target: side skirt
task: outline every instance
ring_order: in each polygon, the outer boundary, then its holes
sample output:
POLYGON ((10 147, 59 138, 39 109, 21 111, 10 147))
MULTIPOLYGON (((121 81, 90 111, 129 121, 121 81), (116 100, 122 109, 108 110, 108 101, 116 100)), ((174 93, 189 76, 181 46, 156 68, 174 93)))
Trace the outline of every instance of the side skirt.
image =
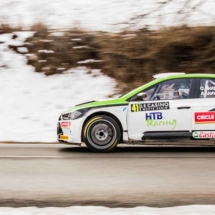
POLYGON ((170 145, 193 146, 215 146, 215 139, 194 139, 192 136, 192 132, 188 131, 167 131, 169 132, 163 131, 150 132, 152 131, 148 132, 144 132, 143 135, 142 140, 139 141, 130 139, 129 140, 124 142, 125 144, 134 145, 170 145))
POLYGON ((175 139, 190 138, 192 137, 192 133, 189 131, 159 131, 157 132, 151 131, 147 132, 144 132, 143 135, 142 140, 153 139, 175 139))
POLYGON ((143 145, 148 146, 155 145, 168 146, 166 145, 173 146, 215 146, 215 140, 200 140, 186 139, 164 139, 162 140, 152 140, 138 141, 134 140, 124 141, 125 142, 121 144, 134 145, 143 145))

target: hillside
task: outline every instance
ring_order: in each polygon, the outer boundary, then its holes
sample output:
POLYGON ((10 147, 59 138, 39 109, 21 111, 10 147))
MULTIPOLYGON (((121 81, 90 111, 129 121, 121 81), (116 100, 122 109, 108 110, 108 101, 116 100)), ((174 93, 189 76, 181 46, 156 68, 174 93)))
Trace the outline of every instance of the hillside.
POLYGON ((151 80, 152 75, 164 72, 209 73, 215 73, 215 54, 214 27, 187 27, 169 28, 157 30, 149 30, 145 29, 134 31, 115 33, 85 31, 78 29, 72 29, 61 31, 52 30, 41 24, 33 25, 30 32, 19 29, 12 29, 5 26, 1 29, 0 40, 0 71, 1 105, 0 110, 3 114, 0 123, 0 141, 28 141, 33 142, 42 141, 51 142, 56 140, 56 124, 58 116, 70 106, 93 99, 103 99, 124 93, 151 80))
MULTIPOLYGON (((118 84, 117 88, 122 94, 151 80, 152 75, 159 73, 166 72, 206 73, 214 73, 215 65, 215 27, 211 26, 205 27, 188 27, 166 28, 158 30, 150 30, 144 29, 133 31, 116 33, 98 32, 86 31, 78 29, 73 29, 57 32, 49 29, 43 25, 39 24, 32 27, 32 31, 35 31, 34 36, 27 39, 23 47, 27 48, 29 52, 27 55, 28 59, 28 64, 34 66, 36 72, 41 72, 47 75, 61 74, 71 68, 85 66, 90 75, 92 69, 100 69, 102 73, 116 80, 118 84)), ((19 47, 10 46, 20 54, 19 47)))

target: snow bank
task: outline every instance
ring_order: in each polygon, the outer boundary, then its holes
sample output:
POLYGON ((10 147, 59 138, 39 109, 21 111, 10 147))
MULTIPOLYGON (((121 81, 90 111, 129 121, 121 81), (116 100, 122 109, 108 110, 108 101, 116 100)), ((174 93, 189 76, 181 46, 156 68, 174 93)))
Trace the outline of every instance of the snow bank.
MULTIPOLYGON (((100 0, 83 0, 79 1, 75 0, 51 0, 47 1, 41 0, 34 1, 24 0, 0 0, 0 17, 3 21, 5 20, 15 26, 24 26, 28 27, 34 23, 39 22, 44 23, 52 28, 79 27, 87 28, 91 30, 117 31, 125 26, 124 24, 119 25, 119 23, 127 22, 131 17, 134 17, 139 14, 145 14, 151 11, 156 11, 156 8, 159 8, 164 1, 162 0, 151 1, 145 0, 100 0)), ((188 13, 189 9, 194 7, 203 0, 195 0, 191 1, 183 0, 176 0, 171 2, 160 11, 154 13, 143 20, 143 24, 155 26, 186 24, 197 25, 205 25, 203 24, 213 25, 214 21, 215 9, 214 11, 215 4, 214 0, 210 0, 204 1, 200 8, 188 16, 182 15, 175 11, 183 11, 188 13)))
POLYGON ((109 215, 163 215, 214 215, 215 213, 215 206, 211 205, 194 205, 190 206, 186 206, 166 208, 154 208, 146 207, 124 208, 109 208, 105 207, 83 206, 85 207, 79 206, 60 208, 55 207, 45 208, 28 207, 24 208, 0 208, 0 215, 72 215, 109 215))
POLYGON ((0 126, 0 141, 49 142, 56 141, 56 127, 58 118, 60 114, 71 106, 94 99, 105 99, 109 95, 114 93, 115 84, 114 80, 101 74, 99 70, 95 70, 89 75, 84 67, 80 67, 76 69, 72 69, 61 75, 48 76, 48 77, 41 73, 36 73, 33 67, 26 65, 26 57, 20 54, 18 54, 8 49, 8 44, 13 44, 22 45, 25 39, 33 34, 33 32, 16 32, 17 38, 13 40, 11 34, 0 35, 0 41, 5 42, 0 44, 0 90, 1 94, 0 99, 0 111, 1 115, 0 126), (95 72, 99 76, 93 77, 95 72))

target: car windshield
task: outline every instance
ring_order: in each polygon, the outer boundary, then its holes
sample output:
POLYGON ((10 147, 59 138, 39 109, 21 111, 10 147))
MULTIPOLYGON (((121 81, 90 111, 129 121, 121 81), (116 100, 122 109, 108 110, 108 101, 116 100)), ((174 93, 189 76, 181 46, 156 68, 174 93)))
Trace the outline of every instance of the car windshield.
POLYGON ((155 80, 152 81, 147 83, 137 88, 136 88, 133 90, 120 96, 119 97, 119 98, 126 97, 134 92, 136 92, 137 91, 138 93, 138 88, 140 90, 141 89, 145 86, 155 81, 155 80))

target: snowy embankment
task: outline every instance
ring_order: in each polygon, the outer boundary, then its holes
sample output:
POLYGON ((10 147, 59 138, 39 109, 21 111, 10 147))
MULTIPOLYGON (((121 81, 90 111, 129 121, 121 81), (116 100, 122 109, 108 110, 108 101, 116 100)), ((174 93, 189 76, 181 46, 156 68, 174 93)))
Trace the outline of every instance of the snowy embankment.
POLYGON ((176 0, 172 1, 154 0, 151 1, 147 0, 92 0, 51 0, 47 1, 41 0, 34 1, 24 0, 0 0, 0 18, 7 23, 11 24, 13 26, 22 26, 27 28, 35 23, 40 22, 52 28, 60 28, 80 27, 85 29, 101 31, 118 31, 127 26, 127 22, 133 17, 135 17, 141 14, 151 14, 144 17, 141 21, 139 20, 141 28, 145 25, 149 27, 187 25, 213 25, 214 21, 215 9, 214 11, 215 4, 215 0, 194 0, 190 1, 186 0, 176 0), (163 3, 168 2, 167 5, 163 3))
POLYGON ((214 215, 215 213, 215 206, 207 205, 203 206, 199 205, 193 205, 191 206, 172 207, 168 208, 154 208, 146 207, 124 208, 116 208, 98 207, 90 206, 82 207, 84 206, 79 206, 60 208, 55 207, 45 208, 28 207, 24 208, 0 208, 0 215, 56 215, 92 215, 122 215, 120 214, 127 215, 174 215, 214 215))
POLYGON ((56 141, 56 127, 58 118, 60 114, 71 106, 81 102, 98 99, 103 99, 114 93, 115 81, 108 77, 101 74, 99 70, 93 70, 91 74, 88 74, 86 68, 82 67, 66 71, 65 74, 60 75, 46 76, 42 73, 36 73, 33 67, 26 64, 27 59, 24 55, 18 54, 8 48, 9 45, 14 45, 21 46, 27 37, 32 36, 33 32, 16 32, 17 37, 16 39, 12 39, 13 34, 4 34, 0 35, 0 89, 1 93, 0 102, 1 106, 0 107, 1 116, 0 125, 0 141, 13 141, 36 142, 51 142, 56 141))

